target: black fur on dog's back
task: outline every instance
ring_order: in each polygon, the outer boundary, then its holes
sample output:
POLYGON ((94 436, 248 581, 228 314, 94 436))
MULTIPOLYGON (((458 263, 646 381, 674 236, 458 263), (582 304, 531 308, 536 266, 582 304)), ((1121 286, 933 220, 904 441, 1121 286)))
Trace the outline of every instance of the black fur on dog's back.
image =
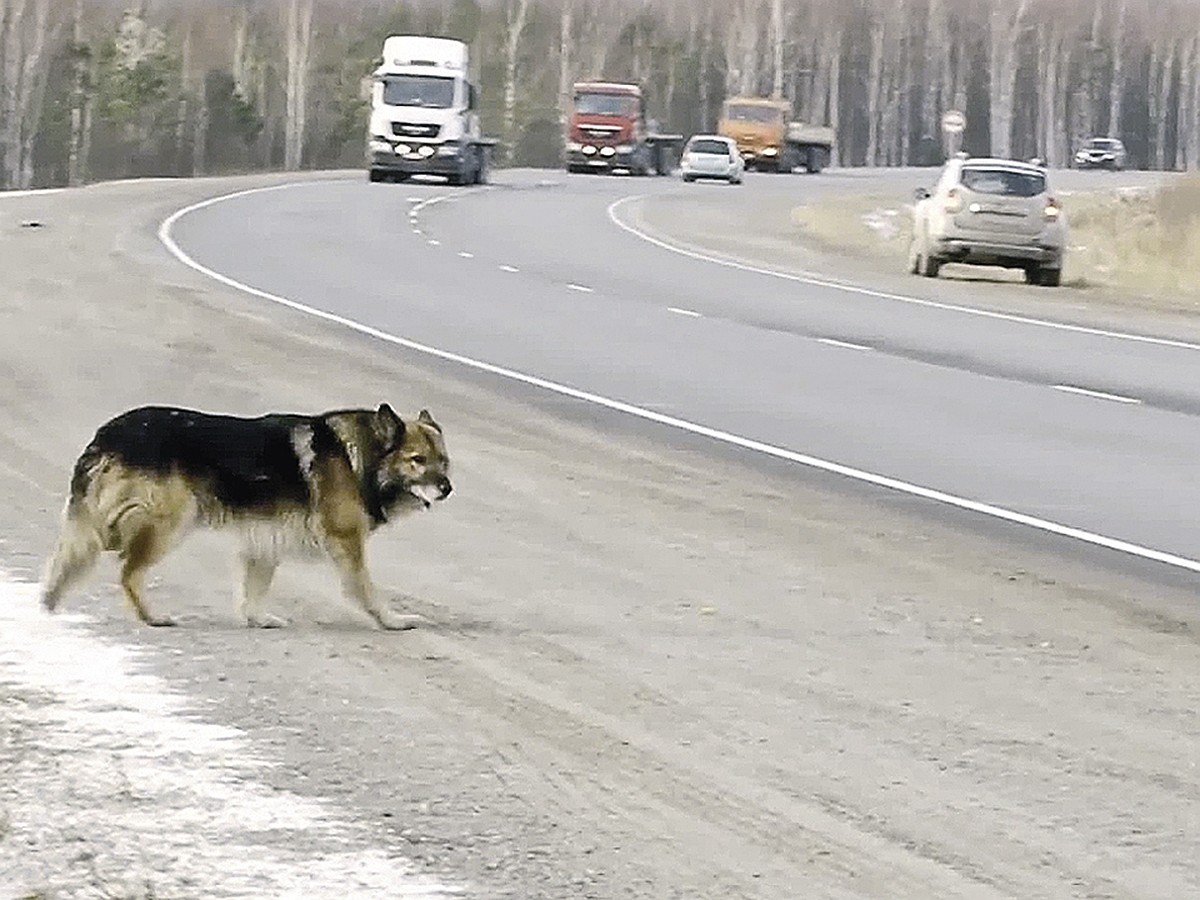
POLYGON ((217 502, 237 514, 270 509, 282 503, 309 506, 311 486, 303 473, 294 440, 297 428, 306 427, 312 432, 312 451, 319 456, 346 454, 344 446, 330 427, 319 417, 279 414, 245 418, 174 408, 149 406, 128 411, 101 426, 76 465, 71 484, 72 497, 80 497, 86 492, 91 464, 97 457, 110 456, 131 470, 158 475, 176 473, 205 488, 217 502))

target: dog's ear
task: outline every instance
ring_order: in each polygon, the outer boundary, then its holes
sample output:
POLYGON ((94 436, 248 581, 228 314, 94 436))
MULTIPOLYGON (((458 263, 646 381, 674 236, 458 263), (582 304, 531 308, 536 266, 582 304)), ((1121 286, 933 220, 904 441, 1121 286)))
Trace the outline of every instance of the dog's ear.
POLYGON ((418 421, 433 428, 440 433, 441 429, 437 422, 432 417, 427 409, 422 409, 418 416, 418 421))
POLYGON ((376 433, 385 447, 392 447, 400 443, 404 437, 405 427, 404 423, 387 403, 381 403, 375 414, 373 426, 376 433))

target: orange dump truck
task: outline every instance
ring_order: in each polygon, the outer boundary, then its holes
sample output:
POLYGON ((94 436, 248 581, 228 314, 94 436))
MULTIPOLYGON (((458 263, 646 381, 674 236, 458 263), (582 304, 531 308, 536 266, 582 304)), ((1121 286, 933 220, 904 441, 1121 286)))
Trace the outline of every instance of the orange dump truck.
POLYGON ((819 173, 830 161, 834 140, 833 128, 789 120, 791 108, 787 101, 762 98, 734 97, 724 103, 718 129, 720 135, 735 140, 748 168, 787 173, 800 166, 810 173, 819 173))

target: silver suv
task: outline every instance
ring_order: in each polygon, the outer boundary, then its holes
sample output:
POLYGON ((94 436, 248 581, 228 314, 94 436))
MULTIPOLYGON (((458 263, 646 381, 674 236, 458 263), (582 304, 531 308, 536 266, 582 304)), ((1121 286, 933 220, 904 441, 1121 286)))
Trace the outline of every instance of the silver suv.
POLYGON ((909 254, 909 271, 935 278, 944 263, 965 263, 1023 269, 1027 283, 1048 286, 1059 286, 1068 229, 1064 210, 1051 192, 1046 170, 1039 164, 989 158, 970 158, 960 155, 947 162, 933 191, 918 188, 913 213, 913 237, 909 254))

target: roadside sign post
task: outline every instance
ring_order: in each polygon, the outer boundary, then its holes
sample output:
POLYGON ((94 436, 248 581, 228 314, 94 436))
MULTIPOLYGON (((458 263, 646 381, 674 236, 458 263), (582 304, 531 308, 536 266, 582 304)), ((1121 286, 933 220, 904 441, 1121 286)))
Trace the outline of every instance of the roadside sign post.
POLYGON ((962 142, 962 137, 966 122, 965 115, 959 110, 947 110, 941 118, 942 129, 947 147, 947 155, 952 156, 960 150, 962 142))

